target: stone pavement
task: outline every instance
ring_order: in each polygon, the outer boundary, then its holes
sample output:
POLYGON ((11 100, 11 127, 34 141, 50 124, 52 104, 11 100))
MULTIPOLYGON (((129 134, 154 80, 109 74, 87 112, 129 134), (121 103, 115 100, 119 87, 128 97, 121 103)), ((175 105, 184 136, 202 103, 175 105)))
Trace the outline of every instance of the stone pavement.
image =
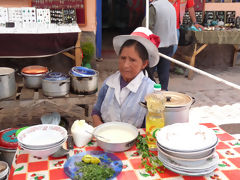
MULTIPOLYGON (((199 123, 211 122, 218 125, 233 124, 229 126, 225 126, 227 131, 233 132, 233 134, 240 134, 240 127, 238 123, 240 124, 240 90, 234 89, 226 85, 199 74, 194 74, 193 80, 189 80, 183 75, 171 73, 170 77, 169 90, 185 93, 195 98, 196 102, 192 106, 190 110, 190 122, 199 123)), ((51 99, 47 102, 35 103, 16 103, 10 107, 6 106, 1 106, 4 101, 0 101, 0 129, 4 129, 8 127, 19 127, 41 123, 40 118, 43 114, 57 111, 66 119, 72 122, 77 119, 85 119, 91 123, 91 117, 87 115, 85 110, 75 102, 67 101, 64 98, 57 103, 51 103, 51 99)), ((55 57, 35 60, 37 59, 27 60, 11 60, 9 65, 9 60, 0 61, 0 66, 16 67, 20 69, 25 66, 34 64, 45 65, 52 69, 53 71, 68 72, 74 63, 62 55, 59 55, 55 57)), ((117 60, 116 56, 111 54, 101 62, 93 62, 92 64, 93 68, 99 71, 99 89, 103 81, 103 80, 118 69, 117 60)), ((240 80, 239 76, 240 70, 240 66, 232 67, 226 66, 221 68, 217 67, 204 68, 203 70, 229 81, 240 85, 240 80)), ((21 81, 21 78, 17 77, 17 81, 21 81)))
MULTIPOLYGON (((240 122, 240 90, 232 88, 224 84, 218 82, 207 77, 195 73, 194 80, 189 80, 181 76, 172 75, 170 82, 169 89, 180 92, 184 92, 195 98, 196 100, 195 104, 193 104, 190 110, 190 122, 199 123, 204 123, 211 122, 217 125, 230 124, 234 124, 231 126, 222 126, 223 129, 233 132, 232 129, 238 129, 238 131, 234 131, 234 134, 240 134, 240 126, 238 125, 240 122)), ((223 71, 214 69, 205 70, 212 74, 239 85, 240 85, 240 77, 239 79, 240 66, 228 68, 223 71)))

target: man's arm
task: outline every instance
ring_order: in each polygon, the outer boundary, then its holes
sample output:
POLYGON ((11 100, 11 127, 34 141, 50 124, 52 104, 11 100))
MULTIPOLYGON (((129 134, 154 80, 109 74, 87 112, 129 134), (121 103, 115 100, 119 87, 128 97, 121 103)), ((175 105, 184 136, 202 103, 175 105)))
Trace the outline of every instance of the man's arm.
MULTIPOLYGON (((153 31, 155 24, 156 15, 156 11, 153 5, 150 5, 149 10, 149 28, 153 33, 153 31)), ((145 26, 146 28, 146 17, 145 17, 142 22, 142 26, 145 26)))
POLYGON ((198 29, 199 29, 199 28, 203 30, 205 28, 203 26, 197 23, 195 13, 194 7, 190 7, 189 9, 188 7, 189 14, 194 26, 198 29))

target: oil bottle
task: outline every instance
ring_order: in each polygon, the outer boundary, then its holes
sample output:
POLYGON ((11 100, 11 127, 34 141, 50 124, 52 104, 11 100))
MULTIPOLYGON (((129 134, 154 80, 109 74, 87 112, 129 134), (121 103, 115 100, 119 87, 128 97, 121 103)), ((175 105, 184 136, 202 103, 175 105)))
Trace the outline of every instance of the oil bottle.
POLYGON ((161 91, 161 85, 159 84, 155 84, 154 87, 154 92, 146 96, 145 99, 147 102, 147 106, 148 112, 146 116, 146 128, 147 142, 150 150, 155 150, 157 149, 156 138, 156 133, 160 128, 164 127, 165 123, 165 98, 162 92, 161 91))

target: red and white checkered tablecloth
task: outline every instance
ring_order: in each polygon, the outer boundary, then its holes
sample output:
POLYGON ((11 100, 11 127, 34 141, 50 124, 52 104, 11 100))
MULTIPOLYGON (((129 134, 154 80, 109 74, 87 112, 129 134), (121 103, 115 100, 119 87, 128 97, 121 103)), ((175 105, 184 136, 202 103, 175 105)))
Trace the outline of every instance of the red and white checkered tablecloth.
MULTIPOLYGON (((139 179, 166 179, 170 180, 174 179, 181 180, 208 180, 212 179, 219 180, 240 180, 240 140, 236 139, 224 131, 214 124, 209 123, 207 124, 203 124, 215 132, 219 139, 219 143, 217 147, 217 152, 220 158, 217 169, 209 175, 197 177, 183 176, 173 172, 163 167, 164 173, 158 173, 153 176, 145 172, 144 168, 140 166, 141 162, 141 158, 136 152, 136 146, 125 152, 117 153, 113 153, 122 160, 123 166, 122 172, 118 175, 116 179, 128 179, 132 180, 139 179)), ((67 160, 66 157, 60 158, 56 158, 50 157, 42 159, 43 158, 34 157, 26 153, 25 151, 18 148, 12 165, 10 173, 9 180, 20 180, 31 179, 35 180, 46 179, 56 180, 61 179, 70 179, 65 174, 63 168, 64 164, 67 160)), ((80 148, 75 147, 74 152, 75 154, 80 152, 87 151, 97 150, 102 151, 102 149, 96 145, 96 143, 93 139, 86 147, 80 148)), ((144 129, 140 129, 140 134, 145 134, 144 129)))

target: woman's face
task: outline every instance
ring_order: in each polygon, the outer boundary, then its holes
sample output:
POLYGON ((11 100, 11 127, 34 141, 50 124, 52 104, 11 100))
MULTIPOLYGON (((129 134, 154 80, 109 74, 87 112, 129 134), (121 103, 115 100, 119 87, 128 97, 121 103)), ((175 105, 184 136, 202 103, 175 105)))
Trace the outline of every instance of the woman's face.
POLYGON ((138 53, 135 49, 135 46, 129 46, 123 48, 120 55, 119 56, 119 70, 123 79, 127 82, 129 82, 135 78, 141 70, 142 70, 147 66, 148 62, 147 60, 143 62, 138 53))

